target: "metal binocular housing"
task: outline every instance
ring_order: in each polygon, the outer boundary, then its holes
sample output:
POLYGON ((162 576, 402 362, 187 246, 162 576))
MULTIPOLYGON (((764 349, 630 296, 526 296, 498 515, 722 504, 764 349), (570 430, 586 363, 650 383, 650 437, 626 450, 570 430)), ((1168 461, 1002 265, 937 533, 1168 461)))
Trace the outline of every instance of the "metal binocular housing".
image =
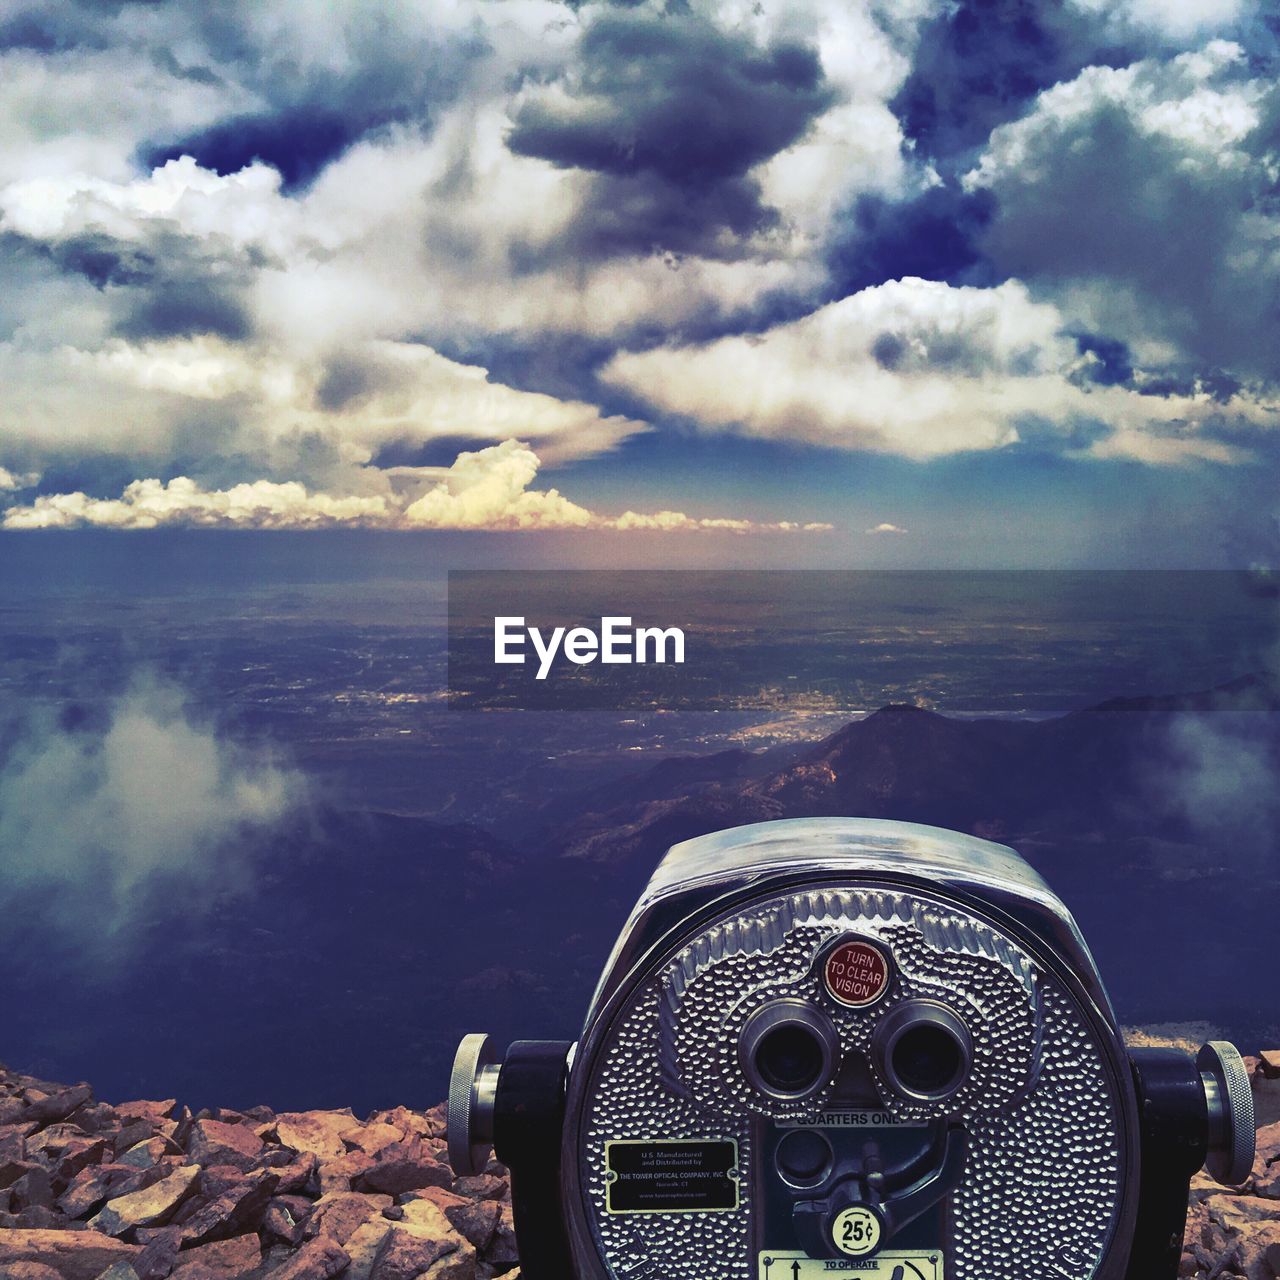
POLYGON ((487 1036, 467 1036, 459 1051, 449 1094, 449 1154, 459 1175, 481 1171, 492 1150, 509 1168, 523 1280, 809 1280, 835 1272, 897 1280, 1165 1280, 1177 1274, 1191 1176, 1203 1166, 1227 1185, 1244 1181, 1253 1162, 1254 1132, 1250 1083, 1236 1049, 1215 1041, 1194 1056, 1172 1049, 1127 1049, 1095 964, 1066 906, 1013 850, 966 835, 899 822, 835 818, 772 822, 722 831, 674 846, 656 869, 607 962, 578 1042, 516 1041, 500 1063, 487 1036))

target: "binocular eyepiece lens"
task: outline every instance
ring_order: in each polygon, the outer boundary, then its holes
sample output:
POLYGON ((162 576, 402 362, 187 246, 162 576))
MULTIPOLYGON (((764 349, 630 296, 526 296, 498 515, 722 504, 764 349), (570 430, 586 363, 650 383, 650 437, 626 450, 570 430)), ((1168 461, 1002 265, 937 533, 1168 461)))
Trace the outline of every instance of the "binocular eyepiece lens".
POLYGON ((972 1040, 963 1022, 946 1006, 930 1000, 907 1001, 890 1012, 877 1029, 873 1049, 882 1073, 890 1085, 899 1093, 911 1099, 932 1101, 945 1098, 956 1092, 967 1080, 972 1061, 972 1040))
POLYGON ((746 1076, 756 1088, 771 1096, 788 1099, 801 1098, 813 1093, 830 1078, 834 1064, 837 1042, 834 1030, 820 1011, 798 1000, 777 1000, 755 1011, 744 1026, 739 1045, 740 1057, 746 1076))
POLYGON ((810 1091, 822 1076, 824 1063, 822 1045, 810 1029, 794 1023, 788 1023, 773 1028, 763 1036, 756 1050, 755 1063, 760 1076, 772 1091, 787 1094, 801 1094, 810 1091))

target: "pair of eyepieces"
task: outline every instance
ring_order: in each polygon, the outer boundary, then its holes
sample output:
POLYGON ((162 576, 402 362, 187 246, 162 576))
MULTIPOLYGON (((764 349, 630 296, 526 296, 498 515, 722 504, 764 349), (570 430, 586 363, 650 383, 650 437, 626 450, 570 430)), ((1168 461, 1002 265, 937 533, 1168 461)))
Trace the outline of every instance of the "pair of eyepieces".
MULTIPOLYGON (((897 1093, 911 1101, 937 1102, 954 1094, 968 1079, 973 1057, 972 1039, 963 1021, 947 1005, 928 999, 911 999, 895 1006, 882 1018, 873 1035, 871 1053, 881 1076, 897 1093)), ((799 999, 772 1000, 751 1014, 739 1037, 739 1057, 748 1079, 759 1092, 782 1101, 799 1101, 813 1094, 834 1078, 839 1056, 839 1039, 826 1012, 799 999)))

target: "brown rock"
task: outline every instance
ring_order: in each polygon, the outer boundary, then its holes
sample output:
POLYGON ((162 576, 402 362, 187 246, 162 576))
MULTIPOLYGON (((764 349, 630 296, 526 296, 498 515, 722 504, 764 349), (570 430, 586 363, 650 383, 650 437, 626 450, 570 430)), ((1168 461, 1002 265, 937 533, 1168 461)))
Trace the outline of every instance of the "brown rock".
POLYGON ((383 1149, 393 1143, 403 1141, 406 1135, 403 1131, 392 1125, 379 1122, 373 1122, 343 1132, 340 1136, 345 1145, 352 1150, 359 1150, 370 1156, 374 1156, 383 1149))
POLYGON ((289 1211, 296 1221, 301 1222, 308 1218, 313 1211, 316 1203, 304 1196, 277 1193, 272 1202, 280 1204, 289 1211))
POLYGON ((1280 1200, 1280 1123, 1273 1123, 1262 1128, 1257 1132, 1255 1158, 1250 1178, 1245 1188, 1262 1197, 1280 1200))
POLYGON ((86 1141, 87 1135, 79 1127, 68 1122, 59 1122, 48 1125, 27 1138, 26 1144, 29 1157, 36 1154, 51 1163, 56 1162, 71 1145, 86 1141))
POLYGON ((22 1129, 12 1126, 0 1126, 0 1164, 10 1161, 25 1161, 27 1157, 26 1136, 22 1129))
POLYGON ((11 1203, 14 1210, 19 1211, 39 1206, 51 1209, 55 1204, 49 1172, 42 1166, 34 1166, 12 1184, 10 1190, 11 1203))
POLYGON ((178 1107, 176 1099, 168 1099, 163 1101, 137 1100, 116 1104, 114 1110, 123 1121, 141 1119, 149 1122, 156 1127, 161 1126, 165 1121, 174 1119, 177 1113, 178 1107))
POLYGON ((161 1280, 169 1275, 176 1261, 181 1243, 181 1230, 171 1226, 147 1233, 149 1238, 140 1254, 131 1262, 140 1280, 161 1280))
POLYGON ((369 1219, 358 1228, 344 1245, 351 1259, 348 1269, 343 1275, 343 1280, 368 1280, 383 1242, 393 1226, 392 1222, 379 1215, 369 1219))
POLYGON ((327 1280, 343 1271, 349 1265, 350 1257, 344 1249, 331 1238, 322 1236, 307 1243, 290 1259, 281 1266, 272 1269, 266 1274, 273 1280, 327 1280))
MULTIPOLYGON (((12 1160, 0 1164, 0 1190, 11 1187, 32 1171, 45 1168, 36 1160, 12 1160)), ((8 1202, 0 1196, 0 1203, 8 1202)))
POLYGON ((130 1263, 121 1261, 113 1264, 96 1279, 98 1280, 140 1280, 138 1273, 130 1263))
POLYGON ((161 1225, 169 1219, 194 1188, 201 1169, 195 1165, 181 1166, 166 1177, 150 1185, 124 1195, 108 1199, 107 1203, 89 1222, 90 1227, 118 1236, 136 1227, 161 1225))
POLYGON ((316 1174, 316 1179, 322 1195, 338 1191, 350 1191, 355 1184, 355 1179, 374 1167, 375 1158, 359 1150, 348 1152, 341 1157, 334 1159, 327 1159, 320 1162, 316 1174))
POLYGON ((262 1150, 262 1141, 251 1130, 242 1125, 214 1120, 203 1120, 194 1123, 187 1138, 186 1150, 189 1157, 202 1165, 231 1165, 244 1170, 251 1168, 262 1150))
POLYGON ((43 1263, 56 1271, 63 1280, 94 1280, 115 1262, 130 1260, 140 1252, 139 1248, 93 1231, 82 1231, 13 1229, 0 1234, 0 1267, 26 1261, 43 1263))
POLYGON ((1214 1267, 1231 1270, 1252 1280, 1274 1280, 1265 1254, 1269 1247, 1280 1244, 1280 1203, 1247 1195, 1218 1194, 1205 1200, 1209 1218, 1206 1243, 1214 1257, 1214 1267))
POLYGON ((352 1184, 355 1189, 387 1193, 393 1195, 431 1186, 448 1187, 454 1182, 451 1173, 421 1141, 415 1140, 390 1145, 379 1152, 376 1163, 355 1178, 352 1184))
POLYGON ((476 1198, 490 1200, 502 1200, 508 1197, 508 1184, 503 1178, 490 1174, 482 1174, 454 1179, 453 1191, 476 1198))
POLYGON ((78 1108, 93 1100, 92 1088, 87 1084, 82 1083, 74 1086, 54 1086, 54 1091, 46 1094, 38 1090, 28 1089, 25 1096, 27 1104, 22 1118, 29 1121, 34 1120, 43 1126, 63 1120, 78 1108))
POLYGON ((278 1177, 278 1194, 296 1194, 308 1190, 313 1190, 318 1193, 320 1189, 317 1173, 319 1166, 318 1158, 313 1153, 303 1153, 290 1163, 275 1169, 278 1177))
POLYGON ((245 1181, 247 1172, 230 1165, 214 1165, 202 1170, 200 1181, 200 1194, 208 1199, 240 1187, 245 1181))
POLYGON ((123 1195, 136 1190, 158 1179, 153 1176, 156 1170, 140 1170, 131 1166, 105 1164, 88 1167, 75 1176, 57 1202, 57 1207, 69 1218, 82 1218, 101 1205, 111 1195, 123 1195))
POLYGON ((161 1163, 167 1156, 185 1157, 183 1150, 175 1141, 162 1135, 156 1135, 125 1149, 117 1147, 118 1154, 115 1162, 140 1168, 148 1168, 161 1163))
POLYGON ((275 1199, 268 1206, 264 1214, 262 1229, 264 1236, 292 1245, 300 1244, 304 1237, 303 1224, 296 1219, 292 1212, 286 1205, 275 1199))
POLYGON ((1259 1055, 1258 1068, 1264 1077, 1271 1079, 1280 1078, 1280 1049, 1275 1050, 1264 1050, 1259 1055))
POLYGON ((369 1195, 352 1192, 339 1192, 321 1196, 307 1222, 305 1234, 309 1239, 323 1234, 343 1245, 359 1226, 368 1219, 377 1215, 393 1202, 388 1195, 369 1195))
POLYGON ((67 1229, 72 1230, 80 1228, 81 1224, 67 1221, 57 1211, 44 1206, 32 1206, 15 1213, 0 1213, 0 1229, 8 1230, 19 1229, 67 1229))
POLYGON ((440 1209, 452 1227, 456 1230, 477 1250, 483 1251, 493 1238, 501 1219, 500 1207, 496 1202, 474 1199, 458 1195, 440 1188, 421 1189, 414 1193, 415 1198, 430 1202, 440 1209))
POLYGON ((519 1261, 512 1210, 509 1203, 503 1202, 500 1206, 500 1215, 496 1230, 483 1255, 486 1261, 501 1267, 513 1265, 519 1261))
POLYGON ((63 1149, 56 1163, 56 1177, 63 1182, 68 1182, 78 1173, 89 1166, 102 1164, 107 1155, 108 1144, 104 1138, 87 1136, 72 1140, 63 1149))
POLYGON ((432 1108, 424 1114, 423 1118, 427 1127, 427 1131, 431 1136, 444 1139, 447 1134, 447 1107, 442 1103, 432 1108))
POLYGON ((263 1171, 257 1171, 243 1177, 240 1183, 199 1206, 195 1213, 184 1221, 181 1227, 184 1243, 192 1245, 231 1237, 259 1229, 267 1206, 276 1189, 278 1180, 275 1174, 263 1171))
POLYGON ((320 1111, 281 1113, 276 1119, 275 1131, 280 1144, 299 1152, 309 1152, 323 1159, 335 1159, 344 1155, 347 1149, 340 1135, 356 1126, 356 1118, 350 1108, 339 1111, 320 1111))
POLYGON ((79 1107, 67 1118, 87 1134, 101 1134, 117 1131, 121 1126, 120 1119, 114 1107, 102 1102, 90 1102, 79 1107))
POLYGON ((246 1234, 204 1244, 182 1252, 179 1256, 179 1264, 173 1275, 187 1275, 186 1268, 190 1265, 203 1266, 221 1278, 242 1276, 258 1267, 262 1254, 260 1243, 256 1234, 246 1234))
POLYGON ((20 1261, 0 1266, 0 1280, 62 1280, 60 1273, 55 1269, 43 1263, 35 1261, 20 1261))
POLYGON ((1256 1124, 1259 1129, 1280 1121, 1280 1078, 1268 1078, 1259 1071, 1252 1076, 1251 1083, 1256 1124))
POLYGON ((369 1123, 386 1124, 400 1131, 403 1139, 425 1136, 429 1131, 429 1126, 421 1113, 413 1112, 401 1105, 393 1109, 374 1112, 369 1116, 369 1123))
POLYGON ((397 1225, 391 1225, 378 1250, 370 1272, 370 1280, 416 1280, 446 1256, 458 1252, 457 1240, 427 1238, 397 1225))

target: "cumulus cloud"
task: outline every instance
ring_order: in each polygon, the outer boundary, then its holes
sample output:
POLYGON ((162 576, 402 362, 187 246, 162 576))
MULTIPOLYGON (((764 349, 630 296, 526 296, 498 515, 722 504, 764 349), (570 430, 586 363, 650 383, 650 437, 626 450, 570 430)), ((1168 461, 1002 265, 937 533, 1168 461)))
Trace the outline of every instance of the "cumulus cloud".
MULTIPOLYGON (((191 709, 181 689, 151 674, 142 674, 98 716, 83 723, 45 715, 20 725, 0 766, 0 898, 10 906, 19 895, 55 890, 52 912, 82 923, 86 913, 95 927, 84 932, 86 946, 119 928, 145 905, 149 891, 226 890, 241 874, 250 838, 271 828, 306 804, 308 791, 302 776, 274 758, 266 749, 235 741, 191 709)), ((189 918, 199 911, 200 893, 190 892, 189 918)))
POLYGON ((665 412, 683 415, 706 427, 843 448, 896 453, 918 459, 1044 440, 1084 454, 1136 457, 1155 463, 1204 458, 1227 462, 1235 451, 1202 430, 1229 417, 1261 426, 1270 424, 1280 404, 1236 393, 1223 401, 1203 389, 1180 395, 1145 395, 1127 386, 1099 384, 1055 305, 1036 301, 1019 281, 984 289, 909 278, 870 288, 761 334, 616 356, 603 376, 665 412))
POLYGON ((1160 41, 1174 41, 1232 27, 1249 12, 1248 0, 1118 0, 1070 0, 1069 8, 1127 34, 1136 31, 1160 41))
POLYGON ((681 532, 705 530, 741 533, 757 531, 828 531, 832 525, 814 522, 757 522, 744 518, 694 517, 672 510, 643 515, 630 510, 617 517, 596 514, 564 497, 556 488, 541 490, 531 487, 541 466, 539 456, 524 442, 511 439, 478 451, 462 451, 449 467, 404 466, 372 471, 385 491, 362 496, 310 491, 302 483, 260 480, 221 490, 207 490, 188 477, 137 480, 128 485, 119 499, 98 499, 80 491, 38 495, 29 504, 10 506, 3 514, 3 527, 10 530, 57 529, 88 527, 140 530, 168 526, 273 529, 356 527, 394 529, 544 530, 599 529, 681 532))
POLYGON ((1120 67, 1092 67, 1041 94, 1025 117, 996 129, 964 183, 995 196, 996 212, 981 242, 998 268, 1019 276, 1093 331, 1123 335, 1148 363, 1232 370, 1239 379, 1280 377, 1280 330, 1273 298, 1280 283, 1279 225, 1273 197, 1274 133, 1280 117, 1280 95, 1273 77, 1254 74, 1247 52, 1237 43, 1215 39, 1197 50, 1120 67))
POLYGON ((248 345, 208 335, 135 341, 112 337, 91 350, 67 345, 43 353, 0 346, 0 374, 8 390, 0 411, 0 450, 51 460, 123 453, 153 465, 180 463, 193 452, 193 432, 222 447, 195 451, 200 480, 223 480, 228 456, 240 467, 355 491, 377 477, 357 474, 385 447, 415 448, 443 439, 500 441, 516 435, 536 443, 546 460, 557 461, 604 452, 648 426, 634 419, 604 414, 586 402, 518 390, 495 381, 484 368, 452 361, 418 342, 372 341, 314 353, 277 344, 248 345))
MULTIPOLYGON (((1024 6, 817 0, 562 5, 546 0, 374 5, 86 6, 72 0, 16 1, 0 21, 0 460, 10 474, 69 469, 103 520, 176 505, 192 511, 312 509, 314 521, 406 522, 410 505, 388 461, 522 439, 549 463, 597 455, 655 424, 606 409, 599 377, 691 422, 782 437, 793 414, 796 439, 924 457, 1033 439, 1042 447, 1160 461, 1242 456, 1231 432, 1272 426, 1266 384, 1275 378, 1275 223, 1270 189, 1276 92, 1238 44, 1249 18, 1237 0, 1076 1, 1029 15, 1024 6), (871 322, 906 268, 987 290, 931 299, 933 310, 842 371, 799 351, 800 339, 871 322), (1133 337, 1135 379, 1106 388, 1083 341, 1133 337), (754 388, 750 361, 741 389, 697 385, 748 345, 782 381, 754 388), (138 477, 187 477, 193 492, 117 496, 122 466, 138 477), (1028 325, 1023 353, 985 348, 994 315, 1028 325), (973 342, 946 333, 953 310, 979 325, 973 342), (885 397, 902 393, 903 416, 891 422, 885 397)), ((467 519, 449 488, 421 509, 433 519, 467 519)))
POLYGON ((32 487, 39 481, 39 473, 16 473, 0 466, 0 493, 6 493, 32 487))
POLYGON ((1207 843, 1220 847, 1228 842, 1239 865, 1257 867, 1262 874, 1273 875, 1275 853, 1280 835, 1280 806, 1273 781, 1280 763, 1280 739, 1277 735, 1275 710, 1180 712, 1153 734, 1149 754, 1138 771, 1153 811, 1176 817, 1207 843))
POLYGON ((367 497, 377 451, 438 440, 532 440, 549 461, 599 454, 646 425, 597 410, 588 399, 523 391, 445 353, 491 341, 600 340, 753 314, 781 291, 811 293, 826 278, 821 247, 848 192, 895 189, 908 179, 898 126, 885 104, 907 66, 869 8, 805 1, 776 16, 736 14, 710 3, 673 15, 588 4, 575 12, 537 0, 432 12, 394 6, 379 15, 316 13, 274 3, 229 11, 216 22, 162 7, 105 13, 92 24, 74 3, 19 7, 0 34, 8 106, 0 93, 0 137, 10 128, 12 166, 0 170, 0 228, 10 286, 0 317, 0 464, 23 469, 131 457, 142 467, 188 475, 205 489, 294 481, 340 496, 367 497), (104 109, 86 91, 107 81, 121 87, 104 109), (62 104, 56 114, 28 109, 44 95, 62 104), (41 116, 42 135, 14 122, 41 116))
POLYGON ((882 522, 865 530, 866 533, 871 535, 892 534, 903 534, 907 532, 906 529, 890 522, 882 522))
POLYGON ((387 519, 388 505, 384 498, 338 497, 325 493, 310 493, 298 482, 274 483, 266 480, 240 484, 223 491, 206 491, 188 477, 177 477, 166 483, 154 478, 131 482, 119 499, 95 499, 80 491, 37 496, 31 505, 10 507, 2 516, 5 529, 45 529, 87 526, 123 529, 151 529, 166 525, 243 527, 248 528, 297 528, 383 522, 387 519))

